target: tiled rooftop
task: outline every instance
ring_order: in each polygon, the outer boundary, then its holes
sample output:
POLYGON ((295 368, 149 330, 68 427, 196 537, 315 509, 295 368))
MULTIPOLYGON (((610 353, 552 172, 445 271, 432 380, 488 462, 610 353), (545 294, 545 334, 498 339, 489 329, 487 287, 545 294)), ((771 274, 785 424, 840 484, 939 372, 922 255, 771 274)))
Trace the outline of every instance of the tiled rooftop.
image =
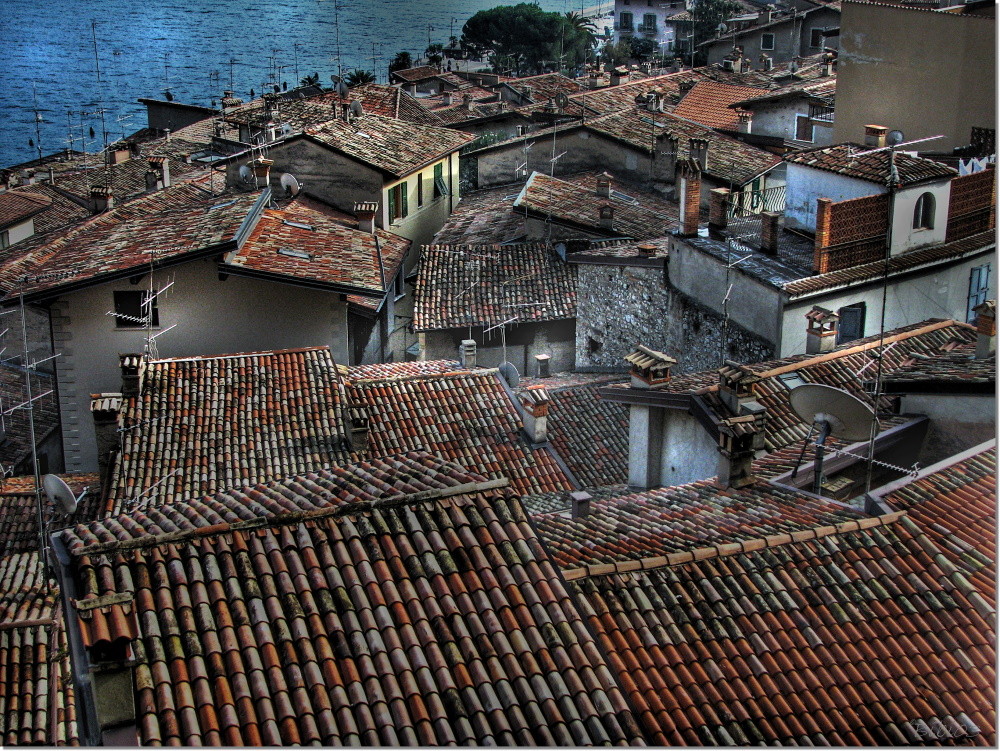
POLYGON ((570 589, 587 603, 581 606, 631 700, 650 743, 657 745, 780 745, 884 746, 950 743, 989 745, 995 744, 995 614, 993 606, 970 588, 920 527, 905 518, 895 521, 890 517, 857 520, 763 540, 689 550, 652 569, 586 577, 570 582, 570 589))
POLYGON ((818 80, 807 78, 803 80, 798 78, 777 88, 751 95, 745 99, 731 103, 730 107, 738 107, 752 109, 754 105, 775 100, 791 97, 800 97, 818 100, 827 103, 831 104, 836 92, 836 75, 818 80))
POLYGON ((662 237, 678 222, 678 205, 648 191, 637 192, 634 188, 612 181, 612 196, 608 198, 598 195, 596 189, 598 177, 595 173, 577 177, 573 182, 535 172, 529 178, 513 205, 515 209, 522 209, 535 215, 550 216, 559 223, 566 223, 589 232, 627 236, 640 240, 662 237), (613 226, 609 229, 601 227, 599 213, 601 208, 610 205, 614 210, 613 226))
POLYGON ((665 237, 647 239, 641 242, 628 241, 624 242, 616 242, 612 241, 604 242, 599 241, 593 242, 587 248, 574 251, 567 256, 567 260, 572 263, 581 263, 605 261, 626 264, 630 261, 637 261, 649 259, 663 259, 668 257, 670 238, 665 237))
POLYGON ((434 360, 430 361, 413 361, 389 363, 377 363, 351 366, 345 370, 345 374, 350 381, 369 378, 389 378, 424 375, 436 375, 453 372, 464 369, 459 362, 450 360, 434 360))
POLYGON ((20 190, 18 191, 6 191, 0 192, 0 229, 22 222, 44 211, 50 206, 51 199, 34 191, 20 190))
POLYGON ((736 130, 738 126, 737 112, 729 107, 733 103, 766 93, 766 89, 750 87, 705 80, 697 82, 691 90, 685 94, 674 110, 673 114, 709 127, 736 130))
MULTIPOLYGON (((824 146, 792 152, 784 156, 785 161, 839 174, 879 184, 885 186, 889 169, 889 151, 882 151, 859 157, 853 155, 870 151, 872 148, 853 143, 844 143, 828 146, 824 146)), ((943 180, 957 175, 957 170, 933 160, 898 152, 895 156, 895 164, 901 186, 905 186, 931 180, 943 180)))
POLYGON ((423 331, 472 326, 491 326, 517 316, 518 322, 534 322, 575 318, 576 311, 576 269, 561 260, 550 246, 539 242, 507 245, 434 245, 423 248, 415 291, 414 328, 423 331))
POLYGON ((571 79, 559 73, 548 73, 520 78, 506 82, 508 86, 515 89, 520 94, 525 87, 530 88, 531 100, 535 103, 543 103, 554 97, 560 92, 569 95, 580 91, 583 87, 577 80, 571 79))
POLYGON ((991 447, 970 451, 970 455, 957 461, 949 460, 924 471, 918 479, 896 482, 888 493, 875 492, 894 509, 907 511, 941 550, 944 556, 961 571, 988 602, 996 600, 997 510, 996 442, 991 447))
POLYGON ((458 244, 498 244, 523 240, 526 235, 523 216, 513 212, 513 202, 524 185, 518 184, 463 193, 459 202, 450 216, 434 237, 433 244, 439 245, 458 244))
POLYGON ((442 74, 437 67, 429 66, 415 66, 417 67, 393 71, 391 75, 407 82, 416 82, 440 76, 442 74))
POLYGON ((229 253, 219 269, 224 272, 231 269, 236 273, 243 271, 333 286, 341 291, 368 292, 377 301, 389 287, 410 246, 410 241, 379 229, 372 233, 357 230, 357 220, 348 218, 317 201, 300 196, 275 208, 266 208, 253 231, 239 249, 229 253))
POLYGON ((952 346, 945 345, 940 352, 915 358, 912 364, 901 366, 885 376, 886 392, 902 392, 921 389, 976 390, 992 393, 996 385, 996 355, 980 359, 975 358, 975 343, 959 340, 952 346))
MULTIPOLYGON (((163 538, 163 516, 113 519, 63 534, 84 585, 81 601, 109 594, 131 594, 141 634, 135 641, 139 744, 272 745, 589 745, 642 743, 641 734, 623 696, 553 566, 531 532, 520 504, 508 491, 480 490, 467 484, 480 478, 424 454, 358 465, 335 474, 325 472, 166 511, 179 532, 163 538), (434 489, 420 499, 408 479, 435 473, 434 489), (256 518, 240 523, 244 509, 252 507, 256 518)), ((112 640, 120 635, 112 620, 98 610, 112 640)))
POLYGON ((364 115, 350 124, 338 118, 323 124, 306 128, 307 136, 325 145, 395 177, 402 177, 454 152, 474 139, 471 134, 372 115, 364 115))
POLYGON ((50 435, 59 428, 59 413, 54 379, 51 375, 32 370, 31 379, 33 402, 30 414, 26 409, 11 409, 27 402, 26 370, 14 365, 0 364, 0 411, 13 410, 3 417, 3 439, 0 443, 0 464, 6 470, 12 469, 19 473, 32 471, 29 415, 34 422, 36 446, 41 446, 50 435))
POLYGON ((85 219, 91 215, 90 210, 81 205, 82 198, 75 200, 65 195, 58 189, 44 183, 37 183, 30 186, 12 188, 7 194, 17 195, 23 191, 42 196, 49 201, 48 206, 40 213, 35 215, 33 221, 35 235, 44 234, 85 219))

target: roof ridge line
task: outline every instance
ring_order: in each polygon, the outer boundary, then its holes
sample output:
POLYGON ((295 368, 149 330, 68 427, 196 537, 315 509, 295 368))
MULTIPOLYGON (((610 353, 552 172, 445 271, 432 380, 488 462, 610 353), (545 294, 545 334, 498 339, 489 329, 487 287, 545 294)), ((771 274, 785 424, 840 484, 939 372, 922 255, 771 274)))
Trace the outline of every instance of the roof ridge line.
POLYGON ((356 384, 406 381, 448 377, 453 378, 460 376, 475 375, 483 375, 499 373, 499 368, 479 368, 463 369, 460 368, 440 373, 416 373, 393 375, 380 377, 372 376, 367 376, 359 378, 351 378, 349 374, 345 378, 346 382, 352 385, 356 384))
POLYGON ((561 572, 567 581, 586 577, 651 570, 764 549, 807 540, 818 539, 846 532, 858 531, 894 523, 908 514, 905 510, 877 516, 845 521, 839 523, 731 543, 726 543, 629 561, 621 561, 605 564, 590 564, 573 569, 566 569, 561 572))
POLYGON ((315 351, 329 350, 328 344, 304 347, 283 349, 231 353, 216 355, 193 356, 148 360, 150 364, 185 362, 194 362, 214 360, 237 359, 249 357, 297 353, 315 351))
POLYGON ((399 493, 374 500, 327 506, 323 508, 258 516, 252 519, 221 523, 156 535, 144 535, 126 540, 117 540, 91 544, 70 551, 70 555, 77 557, 115 551, 124 551, 157 546, 161 544, 185 541, 243 530, 283 526, 304 521, 329 517, 342 517, 379 509, 383 507, 404 505, 510 486, 509 478, 503 477, 497 479, 462 484, 444 488, 434 488, 413 493, 399 493))

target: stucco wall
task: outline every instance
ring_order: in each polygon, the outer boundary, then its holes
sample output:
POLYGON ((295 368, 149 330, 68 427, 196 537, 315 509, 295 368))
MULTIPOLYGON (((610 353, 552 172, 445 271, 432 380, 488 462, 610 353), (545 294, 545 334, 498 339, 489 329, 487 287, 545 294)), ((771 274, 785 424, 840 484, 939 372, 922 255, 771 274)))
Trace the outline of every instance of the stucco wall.
POLYGON ((902 397, 900 411, 904 413, 924 414, 930 418, 928 434, 919 456, 922 465, 927 466, 996 437, 996 397, 991 395, 971 396, 935 393, 906 395, 902 397))
POLYGON ((34 219, 30 218, 24 221, 14 224, 0 230, 0 232, 7 232, 8 236, 8 244, 12 245, 22 240, 26 239, 34 234, 34 219))
POLYGON ((784 217, 785 227, 811 232, 815 232, 816 218, 816 199, 821 198, 829 198, 832 202, 837 202, 886 192, 886 188, 877 184, 793 163, 787 164, 786 205, 784 217))
MULTIPOLYGON (((753 105, 752 134, 778 137, 791 140, 796 140, 797 128, 797 116, 809 116, 809 103, 804 99, 786 99, 779 101, 753 105)), ((827 126, 814 125, 812 130, 813 138, 812 142, 798 141, 803 147, 812 147, 832 144, 832 128, 827 126)))
MULTIPOLYGON (((573 370, 575 350, 575 323, 567 320, 509 327, 506 336, 506 360, 514 364, 520 374, 536 375, 535 355, 550 354, 550 369, 552 373, 573 370)), ((445 331, 422 332, 419 337, 422 344, 422 360, 449 359, 458 359, 460 341, 469 338, 469 329, 453 329, 445 331)), ((504 361, 504 348, 497 329, 484 336, 481 329, 473 329, 472 337, 477 343, 477 365, 481 367, 496 367, 504 361)))
POLYGON ((837 110, 834 138, 836 142, 861 140, 865 124, 877 124, 903 131, 907 140, 944 134, 943 138, 926 144, 923 148, 944 153, 969 143, 971 126, 996 128, 996 19, 864 3, 843 3, 838 67, 837 110))
MULTIPOLYGON (((172 279, 176 284, 158 300, 160 330, 179 324, 156 340, 159 357, 193 356, 327 345, 338 362, 348 363, 347 308, 338 294, 230 276, 224 283, 218 280, 217 265, 207 258, 156 272, 156 283, 162 286, 172 279)), ((148 276, 135 286, 124 280, 82 290, 59 299, 53 306, 53 327, 56 349, 64 355, 57 362, 57 369, 66 471, 97 471, 96 441, 89 409, 90 393, 121 391, 121 381, 118 354, 144 351, 145 330, 117 329, 113 318, 105 314, 113 308, 113 290, 134 291, 148 287, 148 276)))
MULTIPOLYGON (((434 235, 443 226, 454 207, 460 199, 459 178, 458 172, 459 160, 457 153, 442 161, 444 165, 442 174, 451 194, 434 198, 434 163, 405 177, 407 194, 408 216, 391 222, 388 213, 389 205, 388 192, 404 180, 387 181, 381 196, 381 216, 382 226, 395 234, 405 237, 413 242, 415 249, 424 244, 430 243, 434 235), (418 175, 423 175, 423 206, 419 205, 418 196, 418 175)), ((417 253, 413 252, 406 266, 408 272, 416 261, 417 253)))
POLYGON ((892 255, 914 248, 944 243, 946 235, 951 186, 950 180, 937 183, 926 184, 898 190, 894 198, 892 232, 892 255), (914 211, 919 197, 925 193, 929 193, 934 197, 935 205, 934 226, 930 229, 913 229, 914 211))

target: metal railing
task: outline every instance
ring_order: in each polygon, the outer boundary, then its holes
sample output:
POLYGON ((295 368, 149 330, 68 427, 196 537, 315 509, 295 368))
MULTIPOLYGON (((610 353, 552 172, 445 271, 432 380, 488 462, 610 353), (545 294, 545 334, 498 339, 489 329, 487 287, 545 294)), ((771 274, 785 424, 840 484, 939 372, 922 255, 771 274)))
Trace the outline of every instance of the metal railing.
POLYGON ((752 232, 759 231, 759 222, 760 214, 764 212, 773 212, 780 213, 784 211, 786 203, 786 194, 785 185, 756 191, 743 191, 731 193, 729 199, 726 203, 727 228, 731 234, 738 236, 752 232))

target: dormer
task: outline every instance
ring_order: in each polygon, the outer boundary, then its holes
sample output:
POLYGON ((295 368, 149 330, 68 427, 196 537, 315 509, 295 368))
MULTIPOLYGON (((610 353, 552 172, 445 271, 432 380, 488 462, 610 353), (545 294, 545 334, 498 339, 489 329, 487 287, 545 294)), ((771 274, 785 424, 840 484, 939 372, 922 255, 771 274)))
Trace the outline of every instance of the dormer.
POLYGON ((666 385, 670 380, 671 376, 670 371, 677 361, 668 355, 648 348, 642 345, 638 345, 637 349, 624 358, 630 365, 631 384, 633 388, 647 389, 666 385))

